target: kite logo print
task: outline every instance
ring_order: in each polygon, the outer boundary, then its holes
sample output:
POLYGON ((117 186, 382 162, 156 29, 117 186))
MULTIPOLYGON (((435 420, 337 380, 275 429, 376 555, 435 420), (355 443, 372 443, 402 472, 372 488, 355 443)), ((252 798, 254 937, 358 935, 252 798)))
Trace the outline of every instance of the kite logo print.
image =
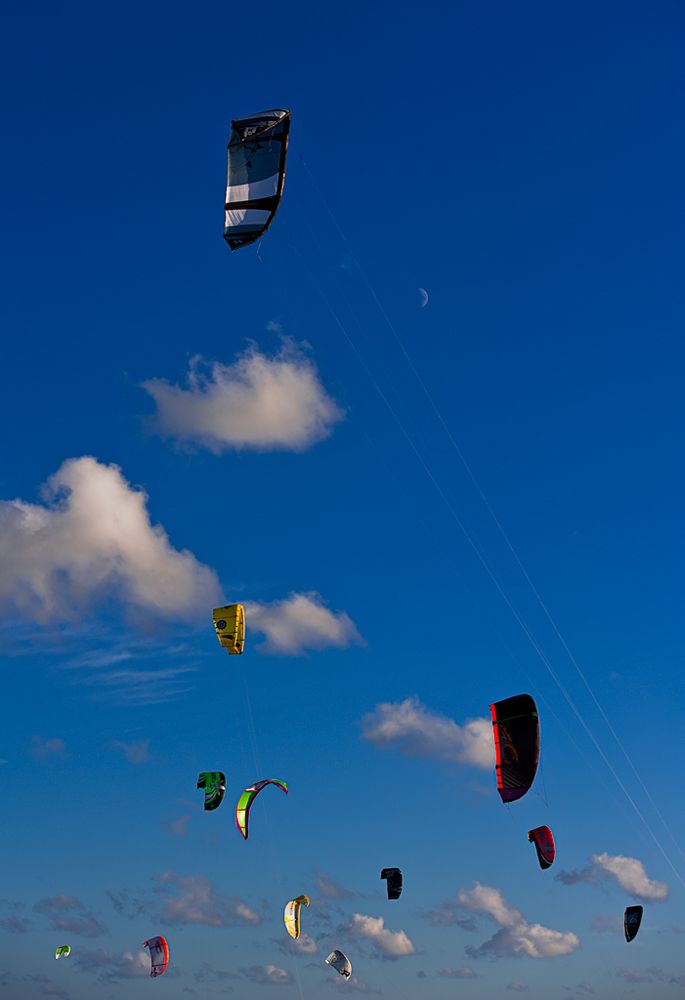
POLYGON ((502 754, 505 763, 513 763, 519 761, 519 755, 517 750, 513 743, 510 735, 506 726, 500 723, 500 738, 502 749, 502 754))

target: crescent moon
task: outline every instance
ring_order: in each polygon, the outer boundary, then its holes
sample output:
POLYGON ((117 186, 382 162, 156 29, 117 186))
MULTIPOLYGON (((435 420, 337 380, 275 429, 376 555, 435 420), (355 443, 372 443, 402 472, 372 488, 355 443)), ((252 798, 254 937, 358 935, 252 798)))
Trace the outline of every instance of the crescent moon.
POLYGON ((429 296, 427 292, 423 287, 418 289, 420 296, 421 300, 420 305, 421 308, 425 308, 429 300, 429 296))

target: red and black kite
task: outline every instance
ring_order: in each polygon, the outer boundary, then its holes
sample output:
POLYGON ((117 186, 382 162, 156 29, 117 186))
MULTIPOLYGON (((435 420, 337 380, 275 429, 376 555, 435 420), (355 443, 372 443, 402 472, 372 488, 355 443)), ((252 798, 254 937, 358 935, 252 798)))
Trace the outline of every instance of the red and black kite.
POLYGON ((491 708, 496 754, 496 767, 498 790, 503 803, 508 803, 521 798, 532 786, 538 766, 540 747, 540 734, 538 713, 534 699, 529 694, 522 694, 491 704, 491 708))
POLYGON ((534 843, 536 850, 540 867, 544 869, 550 868, 555 859, 556 852, 554 838, 551 829, 546 826, 540 826, 528 832, 528 841, 534 843))

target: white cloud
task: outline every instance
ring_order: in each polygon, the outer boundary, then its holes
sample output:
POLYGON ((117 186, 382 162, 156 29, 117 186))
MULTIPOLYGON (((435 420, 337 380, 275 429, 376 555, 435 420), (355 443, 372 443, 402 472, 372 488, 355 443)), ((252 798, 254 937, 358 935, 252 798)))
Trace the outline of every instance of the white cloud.
POLYGON ((343 412, 322 386, 315 366, 296 345, 286 340, 276 356, 269 357, 252 346, 239 356, 231 366, 215 361, 204 371, 202 358, 191 359, 186 389, 162 379, 151 379, 141 384, 157 404, 156 427, 161 435, 201 445, 217 455, 228 449, 279 450, 302 451, 330 434, 334 425, 342 419, 343 412))
POLYGON ((664 900, 670 892, 667 884, 649 879, 643 863, 637 859, 626 856, 602 853, 591 856, 591 864, 580 870, 566 871, 562 870, 557 876, 558 880, 567 885, 581 883, 596 884, 606 878, 613 878, 627 892, 636 897, 646 901, 664 900))
POLYGON ((319 594, 311 593, 294 593, 282 600, 267 604, 247 602, 246 609, 251 629, 264 634, 266 639, 259 648, 266 652, 293 655, 299 654, 308 649, 320 649, 333 646, 340 648, 363 642, 351 618, 344 612, 333 612, 325 606, 319 594))
POLYGON ((172 872, 165 872, 158 877, 161 885, 175 888, 178 894, 166 900, 162 918, 169 923, 182 924, 200 924, 217 927, 231 926, 242 922, 253 925, 261 923, 261 917, 241 900, 234 897, 226 897, 219 894, 207 879, 201 876, 182 876, 172 872))
POLYGON ((636 859, 620 855, 612 856, 606 853, 592 855, 592 862, 616 880, 621 887, 631 894, 645 901, 661 900, 668 896, 669 888, 667 884, 651 880, 648 877, 643 863, 636 859))
POLYGON ((345 930, 354 937, 369 939, 382 955, 389 958, 395 958, 415 954, 416 949, 407 934, 403 931, 391 931, 385 928, 383 917, 375 918, 357 913, 352 916, 350 923, 345 926, 345 930))
POLYGON ((482 885, 476 881, 472 890, 461 889, 458 894, 459 905, 472 912, 485 914, 502 928, 494 936, 479 947, 470 947, 465 950, 472 958, 487 955, 493 957, 525 956, 536 959, 559 957, 574 952, 580 945, 580 939, 572 932, 560 932, 546 928, 539 924, 530 924, 517 909, 508 904, 499 889, 482 885))
POLYGON ((519 911, 508 904, 499 889, 483 885, 477 882, 471 890, 461 889, 458 894, 458 900, 460 905, 472 912, 484 913, 501 926, 512 926, 521 921, 522 917, 519 911))
POLYGON ((376 706, 375 710, 361 718, 362 738, 379 747, 386 747, 399 743, 400 750, 407 756, 427 757, 469 765, 484 769, 493 769, 495 764, 494 745, 491 720, 483 718, 471 719, 460 725, 450 718, 430 711, 415 696, 398 703, 382 703, 376 706))
POLYGON ((129 609, 177 619, 193 619, 205 612, 219 592, 216 575, 189 552, 173 549, 162 526, 151 524, 144 491, 132 488, 116 465, 102 465, 92 456, 66 460, 43 489, 44 504, 32 504, 22 500, 0 501, 0 550, 4 554, 0 571, 0 603, 33 620, 46 623, 74 620, 96 601, 114 595, 129 609))

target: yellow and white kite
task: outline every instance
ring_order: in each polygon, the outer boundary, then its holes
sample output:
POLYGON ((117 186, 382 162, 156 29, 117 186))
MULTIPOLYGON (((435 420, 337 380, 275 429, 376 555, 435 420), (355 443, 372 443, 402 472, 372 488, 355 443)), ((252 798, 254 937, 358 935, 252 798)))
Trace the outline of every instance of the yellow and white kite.
POLYGON ((300 935, 300 912, 302 903, 309 908, 310 902, 308 895, 301 895, 288 902, 284 910, 284 920, 285 926, 290 936, 295 939, 298 939, 300 935))

